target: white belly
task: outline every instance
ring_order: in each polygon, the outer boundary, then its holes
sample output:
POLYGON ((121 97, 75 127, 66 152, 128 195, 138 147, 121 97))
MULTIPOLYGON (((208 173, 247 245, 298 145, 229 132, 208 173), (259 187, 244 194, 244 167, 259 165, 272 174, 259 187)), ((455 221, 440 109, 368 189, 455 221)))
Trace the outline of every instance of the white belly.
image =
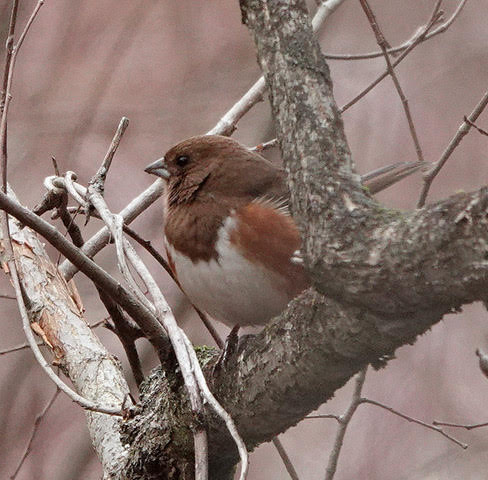
POLYGON ((290 299, 284 286, 285 280, 278 274, 271 272, 260 265, 250 261, 241 254, 229 240, 229 233, 235 226, 235 220, 230 216, 219 230, 216 249, 219 256, 218 260, 212 259, 208 262, 200 260, 194 263, 186 256, 177 251, 168 243, 167 247, 173 261, 178 279, 185 293, 193 304, 213 317, 231 327, 235 325, 245 326, 254 325, 264 325, 273 317, 283 311, 290 299))

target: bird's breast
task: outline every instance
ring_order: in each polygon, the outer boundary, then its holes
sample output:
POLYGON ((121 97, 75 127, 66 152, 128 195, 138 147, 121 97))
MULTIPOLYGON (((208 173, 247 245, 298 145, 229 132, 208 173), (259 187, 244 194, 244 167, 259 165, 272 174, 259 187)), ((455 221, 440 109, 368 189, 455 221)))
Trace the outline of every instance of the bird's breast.
MULTIPOLYGON (((232 212, 221 221, 216 231, 212 247, 212 254, 199 258, 189 254, 172 242, 172 238, 166 235, 167 250, 180 285, 194 305, 210 314, 214 318, 230 326, 263 325, 283 310, 291 299, 307 286, 308 280, 302 267, 291 262, 290 258, 300 245, 298 230, 290 217, 272 206, 253 202, 242 208, 232 212)), ((184 236, 186 232, 179 232, 184 236)))

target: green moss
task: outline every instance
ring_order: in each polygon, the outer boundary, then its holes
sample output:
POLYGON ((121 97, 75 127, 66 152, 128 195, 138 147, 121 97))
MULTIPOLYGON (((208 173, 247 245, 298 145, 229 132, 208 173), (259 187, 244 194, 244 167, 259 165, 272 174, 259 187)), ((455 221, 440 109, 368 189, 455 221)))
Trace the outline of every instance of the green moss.
POLYGON ((198 346, 194 346, 194 349, 202 369, 219 354, 218 350, 214 347, 203 345, 198 346))
POLYGON ((388 208, 382 205, 378 204, 376 207, 376 214, 377 218, 383 220, 385 223, 395 221, 401 220, 405 216, 405 212, 401 211, 402 210, 392 208, 388 208))

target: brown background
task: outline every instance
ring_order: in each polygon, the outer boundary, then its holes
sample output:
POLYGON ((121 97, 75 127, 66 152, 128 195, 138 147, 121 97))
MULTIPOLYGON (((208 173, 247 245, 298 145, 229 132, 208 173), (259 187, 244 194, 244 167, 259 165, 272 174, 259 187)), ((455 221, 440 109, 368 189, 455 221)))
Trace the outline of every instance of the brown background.
MULTIPOLYGON (((240 20, 238 1, 83 0, 47 0, 21 51, 16 69, 9 127, 9 180, 23 203, 32 207, 43 194, 42 179, 52 173, 51 158, 54 154, 63 170, 74 170, 85 184, 101 161, 122 114, 131 121, 107 180, 106 195, 110 206, 117 211, 153 181, 141 169, 180 139, 208 131, 259 76, 252 40, 240 20)), ((385 370, 370 373, 364 391, 365 395, 428 422, 437 419, 468 422, 487 421, 488 382, 479 372, 474 351, 477 347, 488 349, 486 311, 476 304, 460 315, 450 316, 412 346, 401 348, 385 370)), ((436 161, 461 122, 483 94, 488 83, 488 11, 482 0, 471 0, 450 30, 419 47, 397 70, 408 98, 427 161, 436 161)), ((488 430, 452 432, 471 446, 466 452, 441 436, 369 405, 361 406, 348 431, 336 479, 486 479, 488 430)), ((0 356, 0 479, 11 475, 24 449, 35 418, 55 389, 27 350, 0 356)), ((82 410, 61 395, 39 429, 32 451, 18 478, 63 480, 98 479, 102 470, 90 447, 82 410)), ((382 165, 416 158, 401 105, 389 79, 343 116, 358 171, 365 172, 382 165)), ((306 420, 281 437, 302 479, 322 479, 336 426, 334 420, 306 420)), ((488 139, 474 132, 464 140, 434 184, 430 200, 442 198, 458 190, 471 190, 485 184, 488 176, 486 153, 488 139)), ((320 38, 324 51, 349 53, 376 50, 375 41, 357 1, 348 0, 329 20, 320 38)), ((393 46, 407 39, 430 15, 434 1, 370 0, 386 36, 393 46)), ((340 106, 365 87, 384 67, 384 59, 350 62, 330 61, 337 101, 340 106)), ((183 326, 196 344, 211 341, 168 278, 151 262, 152 268, 183 326)), ((269 111, 263 102, 242 120, 235 137, 249 146, 273 137, 269 111)), ((288 478, 273 446, 263 445, 252 455, 250 480, 288 478)), ((15 301, 0 299, 1 325, 0 350, 24 342, 15 301)), ((419 174, 380 196, 387 205, 413 209, 421 182, 419 174)), ((154 205, 135 225, 161 248, 161 208, 154 205)), ((89 283, 76 277, 91 323, 106 315, 89 283)), ((349 401, 351 385, 347 386, 319 411, 341 413, 349 401)), ((122 350, 111 333, 98 329, 103 341, 126 364, 122 350)), ((10 4, 0 1, 0 38, 5 39, 10 4)), ((110 248, 96 258, 108 269, 114 271, 114 251, 110 248)), ((140 345, 146 372, 157 363, 144 342, 140 345)), ((20 31, 35 2, 22 1, 19 22, 20 31)), ((2 278, 1 293, 12 293, 8 282, 2 278)), ((445 1, 447 15, 459 2, 445 1)), ((98 228, 97 220, 91 220, 86 235, 98 228)), ((478 125, 488 127, 485 114, 478 125)))

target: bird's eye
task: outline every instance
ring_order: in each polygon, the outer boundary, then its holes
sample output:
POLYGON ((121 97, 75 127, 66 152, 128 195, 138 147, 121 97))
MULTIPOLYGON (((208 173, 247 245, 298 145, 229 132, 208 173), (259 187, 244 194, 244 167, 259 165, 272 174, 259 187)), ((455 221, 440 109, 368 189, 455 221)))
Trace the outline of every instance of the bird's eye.
POLYGON ((189 157, 186 155, 181 155, 177 157, 176 157, 175 161, 178 166, 182 167, 186 165, 189 161, 189 157))

